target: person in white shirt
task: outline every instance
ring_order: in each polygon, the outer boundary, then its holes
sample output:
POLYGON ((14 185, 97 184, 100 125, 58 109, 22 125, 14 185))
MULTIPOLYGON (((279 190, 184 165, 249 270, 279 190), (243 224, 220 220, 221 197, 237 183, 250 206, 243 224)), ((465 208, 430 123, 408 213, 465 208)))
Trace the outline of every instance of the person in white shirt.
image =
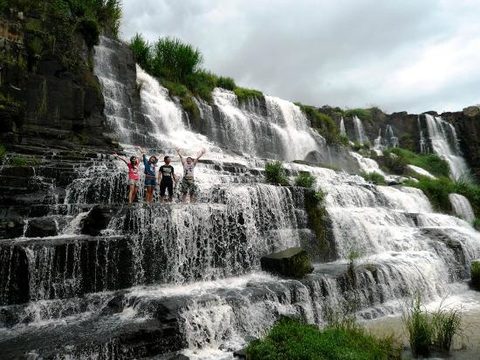
POLYGON ((202 149, 199 154, 195 158, 191 157, 184 158, 181 153, 179 147, 176 150, 179 156, 183 166, 183 177, 179 185, 179 189, 182 196, 182 201, 186 203, 187 196, 190 196, 190 202, 195 202, 198 190, 194 177, 194 170, 197 163, 201 156, 205 154, 206 150, 202 149))

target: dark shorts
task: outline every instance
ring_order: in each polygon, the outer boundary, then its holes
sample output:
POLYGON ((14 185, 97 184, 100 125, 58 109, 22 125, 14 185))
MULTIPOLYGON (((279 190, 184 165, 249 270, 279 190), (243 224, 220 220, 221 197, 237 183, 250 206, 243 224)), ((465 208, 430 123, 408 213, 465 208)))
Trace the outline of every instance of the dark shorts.
POLYGON ((196 195, 198 191, 198 188, 194 180, 188 180, 184 178, 183 178, 180 184, 180 192, 183 194, 187 194, 187 193, 192 196, 192 195, 196 195))
POLYGON ((147 177, 145 179, 145 186, 147 187, 151 186, 155 187, 156 185, 156 178, 152 177, 153 178, 147 177))
POLYGON ((167 189, 168 191, 168 195, 170 199, 173 197, 173 181, 170 179, 163 178, 160 183, 160 196, 163 197, 165 196, 166 192, 167 189))

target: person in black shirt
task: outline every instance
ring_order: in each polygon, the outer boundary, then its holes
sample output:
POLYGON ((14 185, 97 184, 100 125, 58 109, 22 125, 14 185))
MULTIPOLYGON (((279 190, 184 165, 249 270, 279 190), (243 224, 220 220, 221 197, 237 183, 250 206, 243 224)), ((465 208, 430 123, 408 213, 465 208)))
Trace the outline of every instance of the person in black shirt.
POLYGON ((166 190, 168 190, 168 201, 171 202, 173 198, 173 191, 175 180, 174 168, 170 164, 171 160, 169 156, 165 156, 164 159, 165 165, 162 165, 159 170, 158 179, 160 183, 160 194, 162 202, 166 200, 165 196, 166 194, 166 190))

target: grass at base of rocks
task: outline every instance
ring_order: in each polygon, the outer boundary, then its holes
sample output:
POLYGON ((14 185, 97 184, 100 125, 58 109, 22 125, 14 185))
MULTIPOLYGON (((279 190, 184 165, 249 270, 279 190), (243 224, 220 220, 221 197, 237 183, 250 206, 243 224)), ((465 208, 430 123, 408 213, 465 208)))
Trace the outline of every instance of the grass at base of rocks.
POLYGON ((400 359, 400 347, 394 342, 393 337, 377 338, 369 334, 363 329, 357 326, 333 326, 320 330, 316 326, 304 324, 295 320, 283 318, 273 327, 265 338, 253 341, 246 350, 248 359, 255 360, 275 360, 279 359, 300 360, 306 359, 317 360, 334 360, 347 359, 351 360, 394 359, 400 359))
POLYGON ((290 185, 286 175, 285 169, 284 168, 282 162, 278 161, 274 161, 265 164, 265 173, 266 181, 271 184, 278 185, 286 186, 290 185))
POLYGON ((433 179, 422 177, 417 182, 409 181, 404 184, 406 185, 421 189, 429 199, 435 210, 447 213, 451 213, 452 209, 448 194, 455 193, 465 196, 471 204, 476 216, 480 216, 480 186, 474 183, 460 180, 454 181, 448 178, 444 177, 436 179, 433 179))
POLYGON ((450 172, 448 163, 435 154, 418 154, 406 149, 400 148, 394 148, 385 152, 385 166, 393 173, 401 175, 405 174, 406 166, 409 164, 423 168, 435 176, 440 177, 449 177, 450 172), (394 157, 390 155, 394 153, 394 157))
POLYGON ((386 184, 385 177, 382 175, 376 172, 371 172, 369 173, 365 172, 361 172, 359 175, 363 177, 366 181, 371 182, 376 185, 384 185, 386 184))

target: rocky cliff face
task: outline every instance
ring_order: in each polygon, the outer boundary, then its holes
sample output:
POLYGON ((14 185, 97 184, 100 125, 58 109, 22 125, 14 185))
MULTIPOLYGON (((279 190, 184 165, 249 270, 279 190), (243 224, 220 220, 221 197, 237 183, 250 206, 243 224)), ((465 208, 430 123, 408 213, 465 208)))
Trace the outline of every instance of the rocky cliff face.
POLYGON ((47 26, 46 20, 35 14, 14 13, 9 17, 0 18, 0 52, 1 56, 0 77, 0 113, 3 125, 0 129, 0 141, 7 146, 30 145, 68 149, 79 146, 92 146, 111 147, 111 141, 103 135, 106 129, 106 122, 103 114, 104 102, 98 80, 93 74, 91 61, 92 49, 87 46, 83 37, 79 32, 69 36, 60 33, 61 29, 53 27, 50 32, 46 32, 47 26))

